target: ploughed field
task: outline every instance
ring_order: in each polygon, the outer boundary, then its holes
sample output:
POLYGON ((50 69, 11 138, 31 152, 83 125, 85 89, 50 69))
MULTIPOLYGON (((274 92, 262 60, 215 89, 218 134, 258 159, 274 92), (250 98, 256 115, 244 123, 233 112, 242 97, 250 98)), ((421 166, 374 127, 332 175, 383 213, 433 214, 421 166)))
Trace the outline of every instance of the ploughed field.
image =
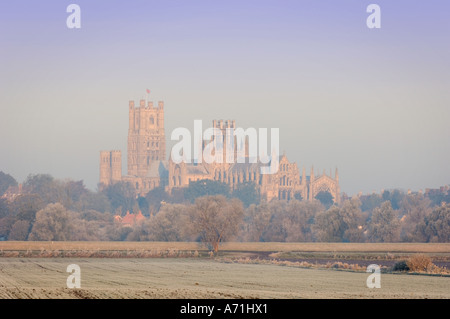
POLYGON ((367 288, 366 283, 369 273, 330 268, 314 268, 297 267, 295 263, 287 264, 281 261, 313 260, 323 258, 333 261, 351 261, 381 264, 385 261, 396 261, 418 252, 428 254, 436 265, 438 260, 446 263, 450 254, 450 246, 446 244, 364 244, 278 243, 227 243, 222 246, 218 256, 210 257, 207 251, 197 243, 60 242, 0 242, 0 298, 235 298, 450 298, 450 277, 424 274, 420 275, 393 273, 381 273, 381 288, 367 288), (69 289, 66 284, 69 274, 66 270, 69 264, 77 264, 81 270, 81 288, 69 289))

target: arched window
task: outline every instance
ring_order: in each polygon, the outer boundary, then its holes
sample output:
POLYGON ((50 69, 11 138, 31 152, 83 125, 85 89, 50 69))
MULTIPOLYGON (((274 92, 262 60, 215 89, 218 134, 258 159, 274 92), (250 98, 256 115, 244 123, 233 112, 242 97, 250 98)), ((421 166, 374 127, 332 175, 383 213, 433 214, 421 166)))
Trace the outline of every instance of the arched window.
POLYGON ((154 125, 154 118, 152 115, 150 118, 150 124, 153 125, 154 125))

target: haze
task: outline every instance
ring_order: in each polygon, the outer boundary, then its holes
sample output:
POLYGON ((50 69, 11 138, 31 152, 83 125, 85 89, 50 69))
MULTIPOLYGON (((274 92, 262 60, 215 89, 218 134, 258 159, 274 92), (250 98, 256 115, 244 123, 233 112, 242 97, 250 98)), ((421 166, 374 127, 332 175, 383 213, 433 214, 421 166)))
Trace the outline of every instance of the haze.
POLYGON ((413 189, 435 188, 449 183, 450 107, 450 4, 442 1, 376 1, 382 9, 381 29, 368 29, 366 7, 372 2, 356 1, 123 1, 18 1, 0 2, 0 170, 12 175, 21 183, 29 173, 49 173, 55 177, 83 180, 89 188, 96 189, 99 178, 99 150, 122 149, 123 171, 126 175, 126 159, 128 120, 128 101, 145 98, 147 88, 151 90, 149 100, 165 102, 165 126, 169 149, 174 143, 169 140, 171 131, 178 127, 193 128, 194 119, 201 119, 205 125, 216 119, 234 119, 239 127, 280 128, 280 150, 308 172, 313 164, 316 171, 339 168, 341 190, 351 195, 361 191, 365 193, 392 188, 413 189), (66 8, 71 2, 81 6, 81 29, 68 29, 66 8))

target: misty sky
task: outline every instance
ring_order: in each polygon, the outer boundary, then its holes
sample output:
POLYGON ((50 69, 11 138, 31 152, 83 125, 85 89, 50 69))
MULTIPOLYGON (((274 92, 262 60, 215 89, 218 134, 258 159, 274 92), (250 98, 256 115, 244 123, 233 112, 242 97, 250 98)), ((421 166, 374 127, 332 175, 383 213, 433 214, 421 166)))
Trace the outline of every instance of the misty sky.
POLYGON ((195 0, 161 1, 19 1, 0 1, 0 170, 10 174, 22 183, 29 173, 48 173, 58 178, 82 179, 89 188, 95 190, 99 179, 99 150, 122 149, 123 174, 126 174, 126 159, 128 120, 128 101, 144 98, 146 88, 151 90, 150 101, 164 100, 166 135, 170 146, 170 133, 177 127, 193 128, 194 119, 202 119, 204 128, 215 119, 234 119, 239 127, 276 127, 280 129, 280 150, 309 173, 311 165, 318 171, 339 169, 341 190, 349 195, 393 188, 412 189, 436 188, 450 182, 450 1, 265 1, 199 1, 195 0), (81 29, 68 29, 66 8, 71 2, 81 6, 81 29), (366 8, 372 2, 381 6, 381 29, 368 29, 366 8))

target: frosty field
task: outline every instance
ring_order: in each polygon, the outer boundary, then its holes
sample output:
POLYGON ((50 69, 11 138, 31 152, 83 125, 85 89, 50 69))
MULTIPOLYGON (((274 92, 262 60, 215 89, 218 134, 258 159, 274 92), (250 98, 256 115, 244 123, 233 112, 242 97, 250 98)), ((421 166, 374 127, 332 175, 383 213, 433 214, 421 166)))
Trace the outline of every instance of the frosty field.
POLYGON ((159 298, 380 298, 450 298, 450 277, 398 274, 381 274, 381 289, 370 289, 366 287, 367 273, 322 269, 312 269, 266 264, 250 264, 228 263, 206 258, 0 258, 0 298, 159 298), (65 270, 69 264, 78 264, 81 269, 81 289, 67 289, 66 281, 69 274, 65 270))

